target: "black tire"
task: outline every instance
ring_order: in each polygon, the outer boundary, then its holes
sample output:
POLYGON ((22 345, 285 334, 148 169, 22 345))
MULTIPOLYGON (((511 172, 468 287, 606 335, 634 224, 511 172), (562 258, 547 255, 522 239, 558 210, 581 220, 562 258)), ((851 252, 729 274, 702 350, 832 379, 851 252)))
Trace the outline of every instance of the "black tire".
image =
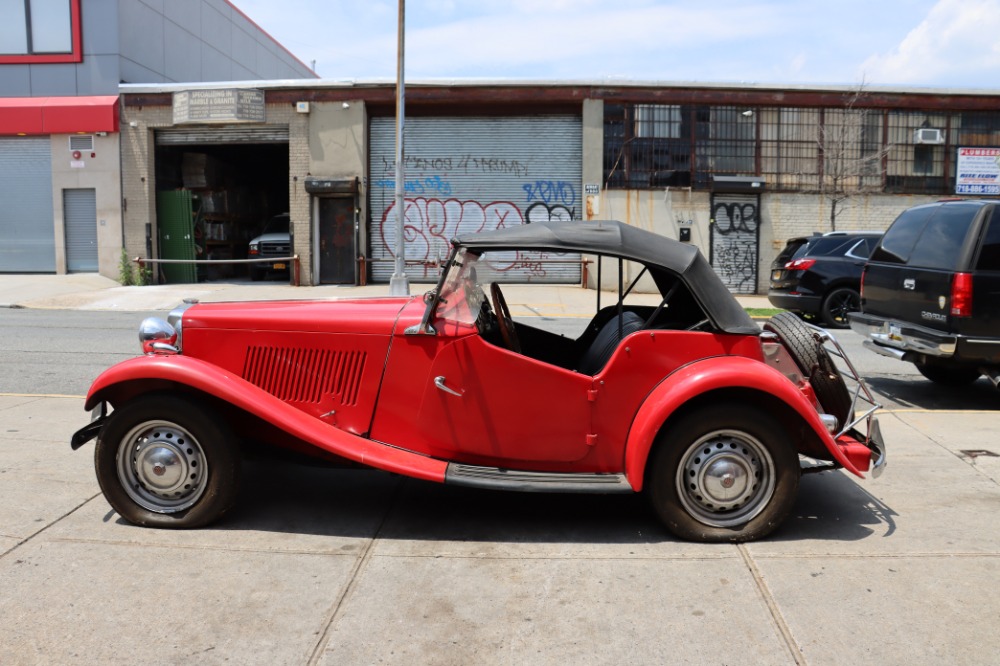
POLYGON ((142 526, 169 528, 191 528, 203 526, 219 518, 232 507, 237 496, 242 462, 239 450, 228 426, 191 400, 167 394, 151 394, 138 398, 115 409, 100 433, 95 450, 95 465, 98 482, 107 501, 128 522, 142 526))
POLYGON ((261 281, 265 276, 267 270, 251 266, 249 270, 249 276, 252 281, 261 281))
POLYGON ((744 542, 762 538, 776 529, 787 516, 795 503, 801 471, 798 456, 785 429, 771 416, 761 410, 738 404, 722 404, 698 409, 672 425, 658 437, 647 472, 646 493, 657 515, 671 533, 683 539, 700 542, 744 542))
POLYGON ((785 346, 803 373, 809 380, 818 400, 825 411, 838 419, 838 424, 842 426, 850 421, 852 404, 851 396, 843 379, 829 355, 818 340, 814 337, 813 330, 791 313, 779 313, 763 324, 765 329, 776 334, 785 346))
POLYGON ((981 375, 977 368, 930 363, 916 364, 917 370, 926 378, 938 384, 955 387, 966 386, 978 380, 981 375))
POLYGON ((820 316, 827 327, 840 329, 849 327, 848 313, 861 311, 860 296, 857 291, 848 287, 838 287, 829 292, 824 299, 821 306, 820 316))

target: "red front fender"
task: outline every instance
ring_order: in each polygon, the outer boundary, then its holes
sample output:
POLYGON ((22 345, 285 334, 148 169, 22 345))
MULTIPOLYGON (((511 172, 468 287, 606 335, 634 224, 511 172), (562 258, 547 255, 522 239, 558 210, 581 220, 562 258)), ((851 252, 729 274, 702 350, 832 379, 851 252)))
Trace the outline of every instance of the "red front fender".
POLYGON ((712 358, 692 363, 671 374, 652 390, 638 411, 627 437, 625 459, 625 471, 631 485, 637 491, 642 489, 646 462, 660 428, 676 410, 690 400, 711 391, 721 389, 744 388, 762 392, 778 398, 797 412, 824 444, 835 461, 857 476, 863 475, 826 429, 815 408, 796 385, 775 369, 758 361, 742 357, 726 356, 712 358))
POLYGON ((101 374, 92 385, 84 407, 89 410, 102 400, 112 400, 116 395, 127 396, 135 392, 133 388, 126 389, 125 383, 147 383, 154 387, 164 386, 166 382, 183 385, 218 398, 262 418, 303 441, 347 459, 388 471, 432 481, 443 482, 447 463, 383 444, 341 430, 295 408, 239 377, 203 361, 181 355, 138 357, 115 365, 101 374))

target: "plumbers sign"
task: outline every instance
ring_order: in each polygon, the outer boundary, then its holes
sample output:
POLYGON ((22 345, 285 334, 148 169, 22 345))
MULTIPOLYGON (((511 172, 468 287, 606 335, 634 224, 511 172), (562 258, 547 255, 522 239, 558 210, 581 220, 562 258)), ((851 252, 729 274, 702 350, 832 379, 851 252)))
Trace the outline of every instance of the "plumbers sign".
POLYGON ((201 89, 177 92, 173 94, 173 124, 198 123, 225 123, 252 122, 261 123, 265 121, 264 91, 257 89, 201 89))
POLYGON ((955 194, 983 195, 1000 195, 1000 148, 993 147, 985 148, 967 148, 963 147, 958 149, 956 181, 955 194))

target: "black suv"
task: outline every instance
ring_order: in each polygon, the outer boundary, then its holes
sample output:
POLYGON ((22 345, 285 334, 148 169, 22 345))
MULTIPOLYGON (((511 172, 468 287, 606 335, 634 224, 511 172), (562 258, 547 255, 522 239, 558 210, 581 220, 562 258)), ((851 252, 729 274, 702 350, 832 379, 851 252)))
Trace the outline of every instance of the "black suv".
POLYGON ((791 238, 772 264, 768 297, 771 305, 807 316, 819 316, 827 327, 843 328, 848 325, 847 313, 860 309, 860 282, 865 263, 883 232, 829 232, 808 237, 791 238))
POLYGON ((863 275, 862 312, 850 314, 851 329, 867 337, 864 345, 881 354, 913 363, 927 379, 954 386, 970 383, 986 373, 996 385, 1000 380, 1000 201, 954 200, 908 208, 894 221, 874 251, 863 275))

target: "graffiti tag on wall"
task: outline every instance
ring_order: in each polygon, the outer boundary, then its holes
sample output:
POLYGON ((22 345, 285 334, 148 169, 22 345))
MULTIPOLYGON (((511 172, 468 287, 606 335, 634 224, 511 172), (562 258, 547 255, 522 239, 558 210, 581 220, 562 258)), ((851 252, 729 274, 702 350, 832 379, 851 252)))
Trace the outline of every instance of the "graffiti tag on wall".
MULTIPOLYGON (((435 264, 445 261, 451 250, 450 240, 458 235, 505 228, 533 222, 556 220, 568 221, 573 219, 573 211, 563 206, 536 203, 529 206, 524 216, 514 203, 501 201, 484 204, 471 200, 421 198, 404 200, 404 220, 403 233, 407 261, 424 262, 423 278, 436 275, 435 264)), ((544 277, 546 273, 542 260, 550 258, 549 254, 534 252, 491 253, 492 264, 497 271, 523 270, 534 276, 544 277)), ((384 212, 380 226, 380 241, 386 257, 395 258, 396 210, 394 201, 384 212)))
POLYGON ((757 231, 759 226, 758 208, 755 200, 751 202, 742 202, 728 201, 713 203, 712 212, 712 267, 730 290, 736 293, 756 293, 756 280, 758 249, 757 231))

